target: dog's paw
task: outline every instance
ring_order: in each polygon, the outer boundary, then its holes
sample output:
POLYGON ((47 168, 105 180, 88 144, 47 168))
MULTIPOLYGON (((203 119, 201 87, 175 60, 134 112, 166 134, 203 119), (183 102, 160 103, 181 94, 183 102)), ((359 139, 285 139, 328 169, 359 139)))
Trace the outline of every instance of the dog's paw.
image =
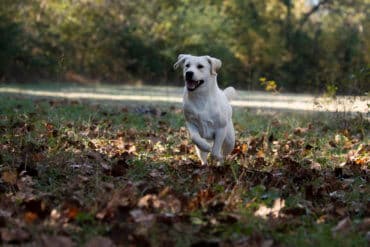
POLYGON ((216 153, 212 152, 211 154, 211 158, 217 161, 222 163, 224 159, 222 155, 220 153, 216 153))

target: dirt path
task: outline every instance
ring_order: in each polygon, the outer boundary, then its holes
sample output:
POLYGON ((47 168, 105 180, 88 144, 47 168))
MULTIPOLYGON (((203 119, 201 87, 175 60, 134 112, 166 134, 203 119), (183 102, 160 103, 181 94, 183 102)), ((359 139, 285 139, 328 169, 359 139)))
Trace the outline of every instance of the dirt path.
MULTIPOLYGON (((7 95, 20 95, 32 97, 48 97, 73 99, 96 100, 109 101, 114 103, 123 102, 129 102, 136 103, 140 102, 151 103, 163 103, 180 104, 182 100, 182 94, 183 88, 177 87, 143 86, 138 87, 128 86, 114 86, 106 85, 86 87, 64 84, 49 85, 43 84, 38 86, 24 85, 0 85, 0 94, 7 95)), ((369 111, 370 97, 348 96, 340 96, 335 99, 331 99, 305 94, 274 94, 262 92, 248 91, 239 90, 237 98, 232 103, 234 106, 261 109, 268 109, 298 111, 325 112, 361 113, 369 116, 369 111)))

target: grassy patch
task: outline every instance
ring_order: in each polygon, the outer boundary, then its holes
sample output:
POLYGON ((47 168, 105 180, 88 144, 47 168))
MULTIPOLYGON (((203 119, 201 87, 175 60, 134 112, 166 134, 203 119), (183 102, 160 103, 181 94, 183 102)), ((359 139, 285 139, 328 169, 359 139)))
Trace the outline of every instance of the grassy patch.
POLYGON ((251 245, 270 244, 288 246, 364 246, 368 216, 368 180, 369 152, 368 137, 369 122, 360 116, 340 119, 336 115, 269 112, 257 112, 239 108, 234 109, 234 119, 237 136, 237 144, 229 160, 222 167, 200 166, 186 131, 181 109, 165 106, 124 106, 101 105, 64 100, 36 100, 3 96, 0 100, 0 143, 2 151, 0 155, 0 230, 2 243, 39 243, 45 235, 66 236, 78 244, 83 244, 99 235, 119 245, 146 245, 197 246, 206 244, 225 245, 247 244, 251 245))

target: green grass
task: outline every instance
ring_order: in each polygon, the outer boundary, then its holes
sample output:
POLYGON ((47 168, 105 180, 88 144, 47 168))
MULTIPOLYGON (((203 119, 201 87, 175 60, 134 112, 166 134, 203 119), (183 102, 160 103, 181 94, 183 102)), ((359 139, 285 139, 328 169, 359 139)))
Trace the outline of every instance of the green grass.
POLYGON ((273 240, 275 244, 286 246, 365 246, 367 242, 361 224, 368 213, 368 158, 364 150, 368 144, 369 122, 360 116, 338 120, 337 115, 278 112, 267 113, 238 108, 234 108, 234 120, 237 136, 237 147, 233 159, 227 161, 223 167, 200 167, 184 126, 184 120, 180 108, 165 106, 148 106, 154 111, 143 111, 144 107, 131 105, 127 107, 62 100, 41 100, 0 96, 0 143, 2 150, 0 158, 0 209, 11 213, 12 217, 0 217, 0 228, 22 228, 32 234, 32 238, 21 243, 31 242, 38 243, 41 235, 66 235, 79 245, 99 234, 111 239, 118 245, 166 245, 185 246, 213 241, 234 244, 244 241, 249 244, 259 244, 263 241, 273 240), (285 200, 285 209, 292 209, 292 213, 283 213, 278 217, 259 218, 253 214, 262 205, 272 208, 278 198, 285 200), (332 229, 345 217, 351 218, 351 225, 338 234, 333 234, 332 229), (10 180, 8 173, 16 173, 17 182, 10 180), (28 206, 36 200, 46 207, 28 206), (26 214, 31 212, 36 215, 36 219, 27 219, 26 214), (313 163, 320 163, 320 171, 310 167, 313 163), (151 194, 153 200, 145 203, 143 197, 151 194), (8 201, 19 202, 10 207, 8 201), (343 168, 337 168, 344 162, 343 168))

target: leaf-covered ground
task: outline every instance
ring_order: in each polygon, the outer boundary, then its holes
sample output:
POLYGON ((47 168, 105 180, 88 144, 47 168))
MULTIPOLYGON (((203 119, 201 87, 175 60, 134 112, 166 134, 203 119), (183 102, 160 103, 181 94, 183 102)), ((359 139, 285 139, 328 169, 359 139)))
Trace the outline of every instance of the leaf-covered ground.
POLYGON ((63 100, 37 100, 0 96, 0 245, 16 244, 34 246, 267 246, 367 246, 370 237, 369 166, 369 121, 360 116, 350 117, 338 114, 327 115, 268 112, 253 112, 246 109, 235 109, 234 120, 237 133, 237 146, 224 166, 200 166, 188 137, 181 110, 175 107, 132 106, 114 106, 63 100))

